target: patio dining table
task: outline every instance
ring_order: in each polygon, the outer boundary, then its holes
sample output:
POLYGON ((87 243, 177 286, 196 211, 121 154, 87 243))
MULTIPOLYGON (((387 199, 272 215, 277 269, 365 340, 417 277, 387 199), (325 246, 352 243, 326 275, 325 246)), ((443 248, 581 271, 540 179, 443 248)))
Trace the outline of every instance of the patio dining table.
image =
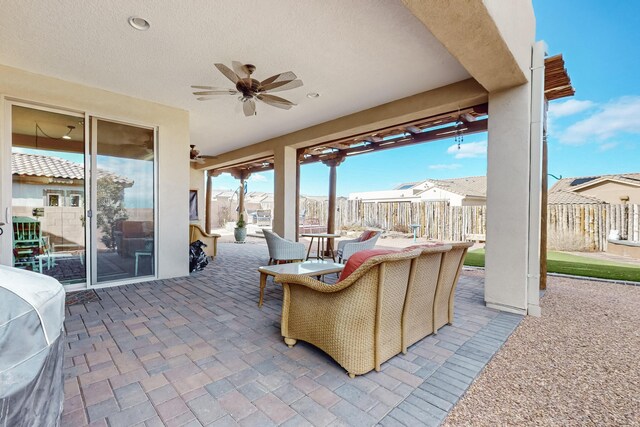
POLYGON ((340 234, 322 233, 304 233, 299 236, 303 237, 307 237, 311 238, 306 258, 309 261, 311 249, 313 245, 313 240, 317 238, 317 251, 315 259, 324 260, 325 250, 330 252, 331 257, 335 263, 335 254, 332 246, 326 246, 326 239, 336 238, 340 237, 340 234))

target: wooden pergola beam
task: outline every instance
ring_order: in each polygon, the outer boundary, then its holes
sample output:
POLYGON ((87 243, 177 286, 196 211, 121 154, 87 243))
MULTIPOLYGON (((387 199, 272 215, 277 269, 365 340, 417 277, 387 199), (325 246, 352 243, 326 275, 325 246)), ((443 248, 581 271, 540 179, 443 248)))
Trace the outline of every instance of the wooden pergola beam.
MULTIPOLYGON (((314 163, 320 161, 326 161, 341 156, 348 156, 376 151, 388 150, 388 149, 414 145, 426 142, 454 137, 456 132, 455 125, 450 126, 445 128, 441 128, 416 134, 405 135, 380 142, 373 142, 360 146, 326 153, 317 155, 311 155, 307 154, 301 161, 302 164, 314 163)), ((464 124, 460 129, 464 135, 472 134, 487 131, 488 119, 483 119, 477 121, 464 124)))

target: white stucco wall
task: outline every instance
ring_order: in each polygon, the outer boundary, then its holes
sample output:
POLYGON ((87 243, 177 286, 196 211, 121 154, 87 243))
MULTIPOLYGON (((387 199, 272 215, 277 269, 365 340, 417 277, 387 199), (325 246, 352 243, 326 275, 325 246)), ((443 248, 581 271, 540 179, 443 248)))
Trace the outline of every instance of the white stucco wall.
MULTIPOLYGON (((186 111, 108 91, 61 80, 0 65, 0 94, 2 98, 0 121, 0 148, 3 160, 10 151, 10 125, 7 121, 7 103, 10 99, 91 114, 102 118, 158 127, 158 148, 157 152, 159 177, 158 188, 158 220, 157 253, 158 277, 166 278, 188 275, 188 194, 190 182, 188 154, 189 144, 189 115, 186 111)), ((2 221, 5 222, 5 208, 11 204, 9 193, 11 186, 5 182, 11 179, 8 162, 2 161, 0 172, 0 193, 2 221)), ((10 239, 0 237, 0 253, 10 253, 10 239)), ((11 262, 3 258, 4 263, 11 262)))
POLYGON ((451 206, 461 206, 463 201, 464 197, 458 194, 447 191, 436 187, 433 187, 420 194, 421 200, 424 201, 449 201, 451 206))

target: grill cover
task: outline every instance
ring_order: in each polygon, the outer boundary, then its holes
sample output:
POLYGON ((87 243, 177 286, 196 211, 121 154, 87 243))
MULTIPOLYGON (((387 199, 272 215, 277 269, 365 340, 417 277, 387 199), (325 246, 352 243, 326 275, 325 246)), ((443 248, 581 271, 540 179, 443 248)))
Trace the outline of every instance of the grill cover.
POLYGON ((62 333, 64 314, 65 292, 61 284, 51 277, 24 270, 4 266, 0 266, 0 426, 24 426, 43 425, 52 426, 59 425, 64 396, 62 374, 64 337, 62 333))

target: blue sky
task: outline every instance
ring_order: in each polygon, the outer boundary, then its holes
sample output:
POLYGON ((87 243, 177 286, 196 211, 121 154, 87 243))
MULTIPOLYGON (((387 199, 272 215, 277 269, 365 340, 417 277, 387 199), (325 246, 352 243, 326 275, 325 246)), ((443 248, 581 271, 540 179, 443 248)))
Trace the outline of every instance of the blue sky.
MULTIPOLYGON (((640 172, 640 79, 637 75, 640 69, 640 1, 552 0, 533 0, 537 23, 537 39, 547 42, 549 55, 562 53, 576 93, 574 97, 551 102, 549 113, 549 173, 566 177, 629 172, 640 172)), ((486 134, 466 135, 460 151, 451 140, 444 140, 348 158, 338 169, 338 194, 345 196, 351 192, 389 189, 402 182, 417 181, 429 178, 451 178, 486 174, 486 134)), ((301 167, 301 193, 312 195, 326 195, 328 191, 328 168, 320 163, 301 167)), ((273 191, 273 172, 254 175, 248 183, 249 191, 273 191)), ((226 174, 214 179, 214 188, 236 188, 238 182, 226 174)), ((550 177, 550 184, 556 181, 550 177)))

